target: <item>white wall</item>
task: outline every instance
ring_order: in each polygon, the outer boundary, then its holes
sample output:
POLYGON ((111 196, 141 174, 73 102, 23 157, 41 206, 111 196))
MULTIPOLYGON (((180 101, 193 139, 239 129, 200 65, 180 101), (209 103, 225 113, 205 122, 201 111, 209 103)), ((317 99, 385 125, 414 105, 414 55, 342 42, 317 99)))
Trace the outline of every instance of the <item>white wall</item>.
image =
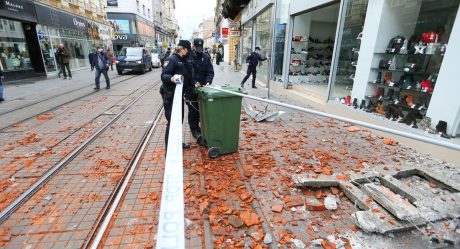
POLYGON ((335 1, 333 0, 292 0, 290 5, 290 9, 289 11, 290 15, 295 15, 318 6, 333 2, 335 1))
POLYGON ((152 9, 153 3, 152 5, 152 0, 139 0, 140 10, 140 12, 138 12, 136 1, 137 0, 120 0, 122 1, 118 1, 118 7, 114 7, 108 6, 107 8, 107 12, 112 13, 131 13, 136 14, 144 18, 145 19, 153 22, 153 20, 154 10, 152 9), (146 15, 143 14, 143 11, 142 6, 145 5, 146 11, 146 15), (148 16, 148 9, 150 9, 150 19, 148 16))
POLYGON ((460 9, 457 14, 455 23, 450 36, 447 50, 443 60, 439 75, 430 103, 427 116, 432 118, 432 128, 435 128, 436 124, 441 120, 446 121, 448 125, 448 134, 453 135, 460 134, 460 73, 458 59, 460 52, 460 9))

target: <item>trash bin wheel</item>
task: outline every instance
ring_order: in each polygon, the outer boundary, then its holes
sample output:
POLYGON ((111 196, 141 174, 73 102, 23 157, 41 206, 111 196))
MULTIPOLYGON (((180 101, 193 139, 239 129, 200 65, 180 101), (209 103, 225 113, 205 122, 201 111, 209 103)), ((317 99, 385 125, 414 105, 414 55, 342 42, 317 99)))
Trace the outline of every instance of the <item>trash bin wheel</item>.
POLYGON ((217 158, 220 154, 220 149, 215 147, 211 147, 208 151, 208 157, 213 158, 211 159, 217 158))

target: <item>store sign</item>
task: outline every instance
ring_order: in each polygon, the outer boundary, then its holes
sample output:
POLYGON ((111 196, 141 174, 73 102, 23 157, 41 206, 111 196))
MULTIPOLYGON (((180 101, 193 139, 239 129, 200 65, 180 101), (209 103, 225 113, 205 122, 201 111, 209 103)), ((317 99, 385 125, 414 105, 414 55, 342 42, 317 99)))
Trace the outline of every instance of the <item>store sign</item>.
POLYGON ((114 38, 116 40, 128 40, 128 36, 126 35, 115 35, 114 38))
POLYGON ((223 38, 227 38, 229 34, 229 28, 221 28, 221 34, 223 38))
POLYGON ((118 7, 118 0, 107 0, 107 6, 109 6, 118 7))
POLYGON ((240 35, 240 31, 236 31, 232 30, 231 32, 230 30, 230 37, 239 37, 240 35))
POLYGON ((236 22, 230 21, 229 20, 228 25, 230 28, 238 27, 239 28, 241 24, 240 22, 236 22))
POLYGON ((116 34, 113 36, 113 40, 114 42, 116 41, 120 42, 127 41, 137 42, 138 40, 138 35, 128 34, 116 34))
POLYGON ((35 4, 35 8, 37 13, 37 17, 38 23, 42 25, 46 25, 55 27, 72 29, 80 31, 87 31, 88 25, 88 21, 80 17, 50 8, 39 4, 35 4))
POLYGON ((37 22, 37 20, 35 10, 33 3, 28 1, 22 0, 0 0, 0 16, 20 20, 33 22, 37 22))

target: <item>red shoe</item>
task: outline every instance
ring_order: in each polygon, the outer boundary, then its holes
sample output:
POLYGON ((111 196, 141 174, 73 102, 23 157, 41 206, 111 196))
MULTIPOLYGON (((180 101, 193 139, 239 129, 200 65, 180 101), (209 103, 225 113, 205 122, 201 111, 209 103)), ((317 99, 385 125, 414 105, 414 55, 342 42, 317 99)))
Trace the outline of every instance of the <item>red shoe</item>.
POLYGON ((348 106, 351 106, 351 96, 347 96, 345 100, 345 104, 348 106))
POLYGON ((377 98, 378 98, 383 95, 383 93, 384 89, 380 87, 379 87, 375 93, 374 92, 374 97, 377 98))

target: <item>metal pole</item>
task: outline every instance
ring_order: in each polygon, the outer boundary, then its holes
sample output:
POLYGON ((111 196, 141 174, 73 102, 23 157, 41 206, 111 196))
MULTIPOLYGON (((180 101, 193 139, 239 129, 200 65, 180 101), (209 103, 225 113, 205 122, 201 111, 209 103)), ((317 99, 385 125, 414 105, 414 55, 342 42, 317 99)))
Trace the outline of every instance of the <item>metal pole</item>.
POLYGON ((455 150, 460 151, 460 145, 444 141, 440 141, 426 136, 420 136, 422 135, 408 133, 368 123, 361 121, 355 120, 340 116, 326 113, 293 105, 283 103, 276 101, 264 99, 257 97, 239 93, 226 90, 220 88, 215 86, 207 86, 210 88, 220 91, 239 96, 276 105, 303 112, 319 116, 330 118, 341 121, 368 128, 373 129, 392 134, 416 140, 436 145, 455 150))

